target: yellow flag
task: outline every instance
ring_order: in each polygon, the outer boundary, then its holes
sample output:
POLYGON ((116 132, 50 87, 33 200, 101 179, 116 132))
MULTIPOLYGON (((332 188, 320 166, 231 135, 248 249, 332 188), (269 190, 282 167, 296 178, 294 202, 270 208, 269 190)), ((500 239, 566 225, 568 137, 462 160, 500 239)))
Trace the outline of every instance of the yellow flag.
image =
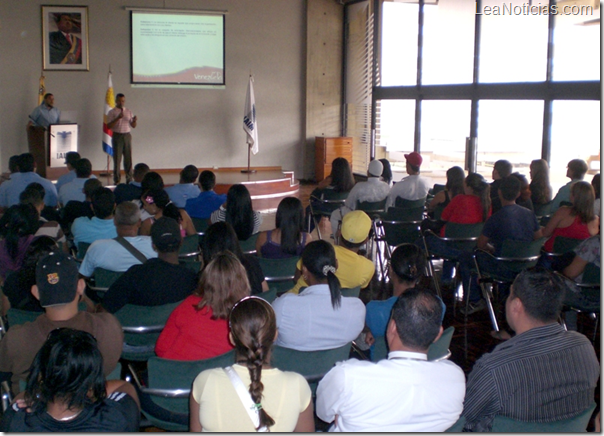
POLYGON ((44 96, 46 92, 45 85, 45 77, 42 72, 39 81, 38 100, 38 106, 42 103, 44 96))

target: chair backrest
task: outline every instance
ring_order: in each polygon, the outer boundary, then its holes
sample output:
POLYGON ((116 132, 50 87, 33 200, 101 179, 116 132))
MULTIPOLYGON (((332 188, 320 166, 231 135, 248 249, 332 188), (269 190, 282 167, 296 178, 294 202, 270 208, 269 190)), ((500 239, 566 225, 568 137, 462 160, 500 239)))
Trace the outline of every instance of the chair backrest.
POLYGON ((95 287, 100 288, 109 288, 124 272, 113 271, 98 267, 94 271, 95 287))
POLYGON ((256 233, 256 234, 251 235, 248 239, 243 241, 239 241, 241 249, 244 254, 255 254, 256 252, 256 242, 258 238, 259 234, 260 233, 256 233))
POLYGON ((199 235, 205 233, 205 232, 209 226, 208 220, 207 219, 191 217, 191 219, 196 230, 196 231, 199 235))
POLYGON ((277 346, 273 346, 272 359, 272 366, 284 371, 291 371, 296 372, 306 377, 309 383, 316 383, 334 366, 336 362, 348 359, 351 347, 350 343, 341 347, 329 350, 313 351, 300 351, 277 346))
POLYGON ((179 260, 179 264, 182 265, 196 273, 200 271, 202 265, 202 261, 191 261, 179 260))
POLYGON ((445 237, 452 238, 475 238, 479 237, 481 233, 485 223, 469 224, 462 224, 450 222, 445 225, 445 237))
POLYGON ((179 259, 186 261, 196 261, 198 256, 201 252, 199 244, 199 237, 196 233, 195 235, 189 235, 184 237, 183 240, 182 245, 179 251, 179 259))
POLYGON ((430 192, 433 196, 435 195, 439 192, 444 190, 445 189, 445 185, 441 184, 434 184, 430 191, 432 192, 430 192))
POLYGON ((387 212, 383 217, 384 220, 393 221, 415 221, 422 220, 424 211, 424 206, 419 206, 417 207, 402 208, 400 207, 390 207, 387 212))
POLYGON ((277 292, 284 292, 290 289, 294 286, 294 281, 293 281, 299 256, 292 256, 291 258, 279 259, 258 258, 259 263, 268 284, 271 289, 276 289, 277 292))
POLYGON ((358 287, 350 288, 343 288, 341 289, 341 293, 343 297, 356 297, 358 298, 360 294, 360 286, 356 286, 358 287))
POLYGON ((601 268, 597 266, 593 263, 588 263, 585 268, 582 279, 582 284, 596 284, 599 286, 601 282, 601 268))
POLYGON ((429 361, 435 361, 440 360, 446 358, 450 355, 449 348, 455 328, 452 326, 450 326, 444 330, 440 338, 435 342, 431 344, 428 350, 427 356, 429 361))
POLYGON ((547 238, 540 238, 540 239, 528 242, 527 241, 507 240, 503 241, 500 257, 511 258, 520 258, 539 257, 541 249, 544 243, 547 238))
POLYGON ((426 201, 426 197, 416 200, 408 200, 401 197, 397 197, 395 201, 395 206, 401 208, 409 208, 424 207, 426 201))
POLYGON ((194 361, 179 361, 152 357, 147 361, 148 381, 148 388, 143 388, 140 395, 142 412, 153 425, 163 429, 175 431, 188 431, 189 395, 194 380, 198 374, 207 369, 220 368, 232 365, 235 360, 235 354, 233 350, 222 355, 207 359, 194 361), (146 407, 151 402, 151 407, 146 407))
POLYGON ((578 415, 574 417, 562 420, 550 422, 528 422, 520 421, 510 418, 498 415, 495 416, 492 427, 492 432, 513 433, 572 433, 585 432, 593 411, 595 410, 596 404, 594 403, 578 415))
POLYGON ((356 210, 362 210, 368 214, 372 214, 381 213, 385 211, 385 207, 387 199, 388 198, 384 198, 384 199, 380 201, 372 202, 364 201, 366 202, 357 201, 356 210))
POLYGON ((13 308, 9 308, 7 312, 7 316, 8 324, 9 329, 14 326, 23 324, 27 322, 32 322, 36 320, 38 316, 42 315, 45 312, 40 312, 26 311, 18 309, 13 308))
POLYGON ((92 243, 80 242, 79 242, 77 246, 77 258, 79 259, 83 259, 87 251, 91 244, 92 243))
POLYGON ((322 191, 322 199, 325 200, 331 200, 342 201, 347 199, 349 192, 350 191, 340 192, 336 192, 335 190, 331 189, 325 189, 323 190, 322 191))
POLYGON ((386 242, 389 246, 397 246, 403 243, 415 243, 421 236, 420 227, 421 221, 401 222, 393 222, 383 221, 381 225, 383 226, 384 234, 386 242))
POLYGON ((574 250, 583 240, 581 239, 572 238, 560 236, 556 236, 554 240, 553 253, 562 254, 570 252, 574 250))
POLYGON ((538 218, 551 215, 551 206, 553 202, 553 200, 549 202, 544 204, 533 204, 535 214, 538 218))

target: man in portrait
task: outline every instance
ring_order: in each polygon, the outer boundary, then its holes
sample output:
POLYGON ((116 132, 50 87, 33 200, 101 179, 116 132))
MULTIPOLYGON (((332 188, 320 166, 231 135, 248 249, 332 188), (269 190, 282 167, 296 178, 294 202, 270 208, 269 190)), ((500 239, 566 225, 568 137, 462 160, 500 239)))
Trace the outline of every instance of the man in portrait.
POLYGON ((82 64, 82 39, 74 34, 80 32, 81 14, 77 13, 51 13, 48 19, 54 19, 58 30, 49 33, 50 64, 82 64))

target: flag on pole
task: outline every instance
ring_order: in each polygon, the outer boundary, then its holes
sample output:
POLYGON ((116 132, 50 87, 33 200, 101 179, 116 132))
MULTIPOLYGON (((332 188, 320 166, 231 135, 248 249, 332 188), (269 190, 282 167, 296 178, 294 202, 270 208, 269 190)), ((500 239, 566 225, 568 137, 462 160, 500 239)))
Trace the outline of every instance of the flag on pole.
POLYGON ((109 70, 108 77, 108 86, 105 99, 103 121, 103 135, 102 144, 103 150, 107 155, 113 156, 112 140, 112 136, 113 132, 108 128, 107 123, 107 116, 109 112, 114 106, 114 101, 115 101, 113 88, 112 83, 112 74, 109 70))
POLYGON ((42 72, 39 80, 38 99, 38 105, 42 104, 46 91, 45 86, 45 77, 42 72))
POLYGON ((246 141, 248 145, 252 147, 252 153, 255 155, 258 151, 258 129, 256 118, 255 100, 253 86, 253 76, 250 74, 247 91, 244 111, 243 124, 243 129, 246 134, 246 141))

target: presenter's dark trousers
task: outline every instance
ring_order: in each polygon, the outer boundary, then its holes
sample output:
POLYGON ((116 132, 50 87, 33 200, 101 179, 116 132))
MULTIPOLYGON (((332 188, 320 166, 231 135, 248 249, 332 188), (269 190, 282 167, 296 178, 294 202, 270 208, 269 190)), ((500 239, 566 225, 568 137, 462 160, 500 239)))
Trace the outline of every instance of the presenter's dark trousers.
POLYGON ((126 176, 126 183, 130 182, 132 178, 132 166, 131 143, 131 134, 129 133, 122 134, 122 133, 113 132, 112 140, 113 152, 114 174, 114 183, 118 184, 121 178, 120 171, 122 156, 124 161, 124 168, 126 176))

